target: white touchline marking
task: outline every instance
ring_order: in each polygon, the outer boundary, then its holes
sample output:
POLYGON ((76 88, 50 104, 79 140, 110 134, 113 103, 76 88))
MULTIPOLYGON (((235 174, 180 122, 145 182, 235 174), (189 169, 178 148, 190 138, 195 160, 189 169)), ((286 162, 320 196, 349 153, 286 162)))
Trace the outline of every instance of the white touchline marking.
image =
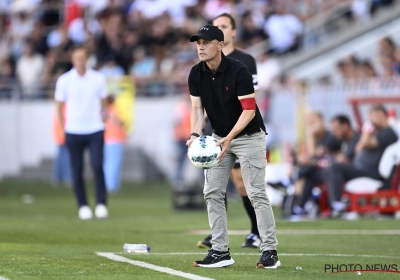
POLYGON ((105 257, 114 261, 123 262, 131 264, 137 266, 165 273, 182 277, 187 279, 196 280, 214 280, 214 279, 193 274, 180 271, 165 267, 158 266, 141 261, 134 260, 117 255, 113 253, 107 252, 96 252, 96 254, 100 256, 105 257))
POLYGON ((9 280, 9 278, 2 276, 0 276, 0 280, 9 280))
MULTIPOLYGON (((278 256, 294 256, 313 257, 317 256, 334 257, 364 257, 371 258, 375 257, 380 258, 387 258, 400 259, 400 256, 395 256, 373 255, 369 255, 363 254, 359 255, 351 254, 334 254, 312 253, 279 253, 278 251, 278 256)), ((167 252, 163 253, 159 252, 149 253, 148 255, 203 255, 205 254, 204 250, 203 252, 199 251, 200 252, 167 252)), ((260 256, 260 253, 231 253, 232 256, 260 256)), ((132 255, 131 253, 114 252, 114 254, 127 254, 132 255)), ((139 254, 142 255, 146 255, 148 254, 139 254)))
MULTIPOLYGON (((324 229, 325 230, 315 229, 278 229, 276 233, 279 235, 302 235, 300 234, 307 235, 400 235, 400 230, 367 230, 369 229, 361 230, 354 230, 350 229, 338 230, 333 230, 335 229, 330 230, 324 229)), ((228 230, 228 235, 246 235, 250 232, 247 230, 228 230)), ((194 234, 209 234, 211 230, 189 230, 185 233, 194 234)))

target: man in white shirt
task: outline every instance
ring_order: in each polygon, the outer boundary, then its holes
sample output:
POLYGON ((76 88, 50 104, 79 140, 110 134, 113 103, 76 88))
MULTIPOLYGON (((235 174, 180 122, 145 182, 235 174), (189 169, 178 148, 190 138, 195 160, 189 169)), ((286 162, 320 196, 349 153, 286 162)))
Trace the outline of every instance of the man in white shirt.
POLYGON ((107 95, 107 89, 106 80, 103 74, 86 67, 88 56, 87 50, 81 46, 73 50, 71 61, 73 65, 72 69, 58 78, 56 85, 55 99, 57 104, 57 108, 59 120, 66 133, 66 144, 69 151, 73 176, 73 186, 79 208, 79 218, 83 220, 91 219, 93 216, 92 211, 87 202, 83 177, 83 157, 85 148, 89 148, 91 163, 94 173, 96 189, 96 196, 97 204, 95 210, 95 216, 98 218, 108 218, 108 211, 106 205, 106 191, 103 167, 104 132, 105 110, 105 98, 107 95), (65 121, 62 113, 62 106, 66 104, 66 116, 65 121))
POLYGON ((20 81, 23 92, 23 98, 37 98, 42 97, 38 91, 40 87, 41 83, 41 77, 45 67, 45 61, 42 55, 35 53, 32 45, 28 42, 25 47, 23 55, 18 59, 16 67, 16 73, 19 81, 20 81))
POLYGON ((264 31, 270 38, 270 43, 272 48, 275 53, 279 54, 283 54, 292 50, 296 48, 297 38, 300 34, 303 28, 303 26, 299 19, 294 15, 286 12, 283 6, 278 5, 276 13, 270 16, 267 20, 264 25, 264 31))

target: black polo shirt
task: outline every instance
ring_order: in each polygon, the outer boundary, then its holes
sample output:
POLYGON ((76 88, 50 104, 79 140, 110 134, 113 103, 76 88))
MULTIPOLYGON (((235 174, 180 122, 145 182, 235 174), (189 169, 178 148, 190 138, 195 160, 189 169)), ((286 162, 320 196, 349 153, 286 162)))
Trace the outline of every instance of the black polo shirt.
POLYGON ((252 75, 253 79, 253 85, 255 90, 259 90, 258 84, 257 69, 255 59, 249 54, 237 49, 234 49, 231 53, 226 56, 232 58, 233 58, 243 63, 250 71, 252 75))
MULTIPOLYGON (((210 70, 205 62, 201 62, 192 67, 188 80, 189 90, 191 95, 200 97, 214 131, 218 136, 224 137, 228 135, 237 122, 243 110, 240 102, 237 96, 242 96, 254 93, 253 81, 251 72, 244 64, 237 60, 227 57, 223 53, 221 63, 215 73, 210 70)), ((248 134, 249 135, 261 131, 265 131, 265 126, 258 107, 256 107, 255 116, 250 122, 237 136, 248 134)))

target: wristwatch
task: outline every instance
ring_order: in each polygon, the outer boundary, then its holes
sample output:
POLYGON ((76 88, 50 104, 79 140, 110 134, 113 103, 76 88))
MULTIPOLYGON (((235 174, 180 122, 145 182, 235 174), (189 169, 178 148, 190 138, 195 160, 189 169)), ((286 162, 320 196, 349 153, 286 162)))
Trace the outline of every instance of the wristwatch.
POLYGON ((189 138, 190 140, 191 136, 199 137, 201 136, 197 133, 194 133, 194 132, 190 134, 189 138))

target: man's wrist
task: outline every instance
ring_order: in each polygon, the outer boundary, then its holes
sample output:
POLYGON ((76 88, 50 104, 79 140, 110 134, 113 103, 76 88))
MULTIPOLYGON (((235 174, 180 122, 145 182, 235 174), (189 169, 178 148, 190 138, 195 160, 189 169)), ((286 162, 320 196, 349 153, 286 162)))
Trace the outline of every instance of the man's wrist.
POLYGON ((201 136, 197 133, 194 132, 190 134, 189 139, 193 138, 191 137, 196 137, 196 138, 201 136))

